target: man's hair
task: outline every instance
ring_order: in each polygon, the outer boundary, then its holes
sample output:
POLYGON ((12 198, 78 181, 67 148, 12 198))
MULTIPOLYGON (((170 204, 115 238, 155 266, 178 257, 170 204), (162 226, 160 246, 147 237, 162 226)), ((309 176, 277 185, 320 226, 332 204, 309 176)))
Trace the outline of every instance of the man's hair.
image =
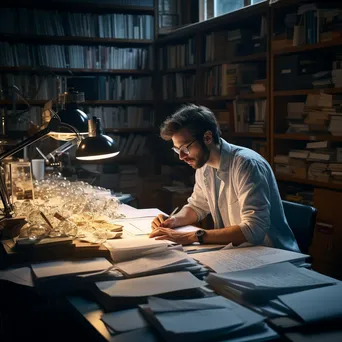
POLYGON ((184 128, 188 130, 194 137, 201 142, 205 132, 211 131, 214 143, 218 144, 221 133, 216 118, 211 110, 203 106, 198 106, 194 104, 184 105, 184 106, 172 115, 165 120, 162 124, 160 129, 160 133, 161 137, 165 140, 171 140, 173 135, 179 131, 184 128))

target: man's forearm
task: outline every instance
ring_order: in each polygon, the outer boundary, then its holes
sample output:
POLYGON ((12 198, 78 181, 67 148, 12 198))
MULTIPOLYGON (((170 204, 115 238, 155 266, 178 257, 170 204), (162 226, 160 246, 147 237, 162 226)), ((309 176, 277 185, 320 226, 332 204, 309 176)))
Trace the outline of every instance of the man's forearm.
POLYGON ((188 207, 183 207, 180 212, 173 216, 176 218, 176 227, 186 226, 187 225, 191 225, 197 223, 198 218, 196 213, 192 208, 188 207))
MULTIPOLYGON (((203 238, 203 242, 206 244, 227 244, 231 243, 234 245, 239 245, 247 241, 239 226, 235 225, 228 228, 216 229, 206 231, 206 233, 203 238)), ((194 233, 193 239, 194 240, 190 242, 194 242, 199 241, 194 233)))

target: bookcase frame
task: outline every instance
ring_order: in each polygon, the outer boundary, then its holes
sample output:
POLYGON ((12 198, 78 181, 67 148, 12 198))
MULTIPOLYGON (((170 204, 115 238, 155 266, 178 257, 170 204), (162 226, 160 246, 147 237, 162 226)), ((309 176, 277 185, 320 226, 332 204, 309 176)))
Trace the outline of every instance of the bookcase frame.
MULTIPOLYGON (((176 69, 160 70, 161 74, 193 71, 196 75, 196 97, 162 101, 159 93, 159 109, 162 116, 162 103, 166 106, 173 104, 194 103, 207 106, 215 112, 215 108, 220 106, 226 101, 231 101, 237 99, 254 99, 265 98, 267 102, 266 127, 265 134, 255 133, 245 133, 223 132, 228 141, 239 144, 240 139, 262 139, 267 142, 269 162, 274 167, 273 159, 276 153, 276 143, 282 140, 285 145, 290 142, 295 143, 299 142, 325 140, 337 142, 342 142, 342 137, 337 136, 313 134, 314 135, 276 133, 275 128, 275 118, 277 109, 275 99, 283 97, 312 94, 318 94, 322 91, 331 94, 342 93, 342 88, 312 89, 299 89, 280 91, 274 90, 274 77, 275 57, 283 55, 318 50, 342 45, 342 39, 284 48, 280 50, 273 49, 272 41, 274 22, 278 9, 313 1, 305 0, 299 2, 295 0, 281 0, 270 5, 266 2, 259 3, 225 15, 179 29, 165 37, 156 40, 156 49, 170 45, 174 45, 188 38, 194 36, 196 40, 196 50, 195 65, 176 69), (202 64, 201 59, 202 42, 205 35, 222 27, 227 27, 231 23, 240 22, 261 14, 265 14, 268 22, 267 49, 266 53, 260 53, 232 59, 202 64), (266 80, 266 94, 255 93, 230 97, 213 97, 209 99, 202 99, 200 88, 203 84, 204 80, 202 72, 204 68, 225 63, 239 63, 265 60, 267 69, 266 80)), ((288 176, 276 175, 277 180, 282 182, 309 185, 315 187, 342 190, 342 184, 319 182, 308 179, 299 179, 288 176)), ((159 77, 157 82, 162 86, 161 78, 159 77)))

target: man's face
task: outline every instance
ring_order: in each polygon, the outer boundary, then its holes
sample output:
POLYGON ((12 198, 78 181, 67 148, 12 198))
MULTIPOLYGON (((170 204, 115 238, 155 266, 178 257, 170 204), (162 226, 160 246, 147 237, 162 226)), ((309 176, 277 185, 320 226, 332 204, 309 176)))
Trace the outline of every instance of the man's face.
POLYGON ((209 149, 201 144, 198 140, 193 137, 187 129, 183 129, 178 132, 172 136, 173 145, 179 152, 179 159, 185 162, 195 169, 201 168, 209 159, 210 153, 209 149))

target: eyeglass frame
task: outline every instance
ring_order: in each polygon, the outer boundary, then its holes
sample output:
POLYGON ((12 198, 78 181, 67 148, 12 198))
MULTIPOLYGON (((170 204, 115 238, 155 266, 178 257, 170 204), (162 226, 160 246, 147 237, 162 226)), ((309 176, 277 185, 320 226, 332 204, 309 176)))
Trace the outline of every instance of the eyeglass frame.
POLYGON ((189 145, 183 146, 186 144, 184 144, 179 148, 178 148, 174 146, 172 148, 173 151, 179 155, 181 151, 185 154, 188 155, 190 154, 190 152, 188 148, 198 139, 195 139, 188 144, 189 145))

